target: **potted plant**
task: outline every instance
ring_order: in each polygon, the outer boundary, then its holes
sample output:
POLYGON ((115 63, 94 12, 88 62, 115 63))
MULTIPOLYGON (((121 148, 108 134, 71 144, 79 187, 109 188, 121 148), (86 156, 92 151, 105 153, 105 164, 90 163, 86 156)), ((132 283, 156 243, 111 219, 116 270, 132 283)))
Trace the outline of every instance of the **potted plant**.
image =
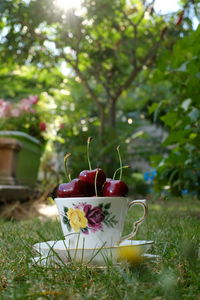
POLYGON ((16 184, 34 186, 36 182, 40 163, 40 159, 44 149, 46 139, 45 134, 46 128, 46 124, 42 119, 43 115, 38 108, 38 102, 39 100, 37 96, 29 96, 28 98, 24 98, 17 102, 12 102, 4 99, 0 99, 0 184, 16 184))

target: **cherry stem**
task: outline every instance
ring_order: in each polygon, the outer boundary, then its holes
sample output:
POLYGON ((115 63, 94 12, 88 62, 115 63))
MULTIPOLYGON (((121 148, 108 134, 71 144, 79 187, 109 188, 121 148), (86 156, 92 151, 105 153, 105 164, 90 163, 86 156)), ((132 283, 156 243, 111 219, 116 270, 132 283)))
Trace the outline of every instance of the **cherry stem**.
POLYGON ((120 173, 119 180, 121 180, 122 176, 122 167, 123 169, 122 163, 120 151, 119 148, 120 150, 120 146, 118 146, 117 149, 119 159, 120 165, 120 169, 119 167, 120 173))
POLYGON ((92 170, 91 165, 89 154, 90 150, 89 151, 90 145, 91 140, 92 142, 92 137, 88 137, 87 144, 87 161, 88 159, 89 170, 92 170))
MULTIPOLYGON (((125 166, 123 166, 119 168, 114 172, 113 179, 115 180, 116 175, 119 170, 123 171, 122 170, 122 169, 129 168, 131 167, 127 165, 125 166)), ((121 180, 120 178, 119 180, 121 180)))
POLYGON ((64 160, 65 172, 69 180, 70 182, 71 180, 71 175, 68 168, 67 163, 68 158, 71 156, 71 153, 67 153, 64 157, 64 160))
POLYGON ((95 179, 94 183, 95 187, 95 196, 98 197, 97 184, 97 179, 99 170, 98 169, 95 175, 95 179))

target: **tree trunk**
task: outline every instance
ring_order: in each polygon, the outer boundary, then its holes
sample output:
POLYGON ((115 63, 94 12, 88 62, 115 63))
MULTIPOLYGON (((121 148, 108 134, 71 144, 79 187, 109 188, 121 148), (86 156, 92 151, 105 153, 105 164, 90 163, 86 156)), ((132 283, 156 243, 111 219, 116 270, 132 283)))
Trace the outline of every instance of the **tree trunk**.
POLYGON ((99 133, 99 138, 102 144, 104 143, 105 127, 105 109, 104 105, 99 105, 99 118, 100 122, 99 133))
POLYGON ((116 101, 112 99, 110 99, 109 104, 109 123, 111 128, 115 129, 116 125, 116 101))

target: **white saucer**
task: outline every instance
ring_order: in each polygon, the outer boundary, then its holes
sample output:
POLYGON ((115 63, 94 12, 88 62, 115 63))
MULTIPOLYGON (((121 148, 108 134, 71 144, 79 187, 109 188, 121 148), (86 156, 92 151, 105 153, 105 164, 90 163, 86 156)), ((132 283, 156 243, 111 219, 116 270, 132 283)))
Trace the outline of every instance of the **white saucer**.
MULTIPOLYGON (((52 265, 50 266, 61 265, 66 265, 71 262, 65 260, 63 261, 58 257, 52 256, 48 256, 42 255, 40 256, 39 256, 32 258, 32 264, 35 265, 43 266, 47 266, 52 265)), ((142 255, 142 256, 145 262, 146 261, 157 260, 161 258, 159 257, 161 256, 152 254, 146 253, 142 255)), ((106 264, 105 262, 100 264, 95 263, 85 264, 87 267, 94 268, 92 267, 102 269, 106 268, 106 264)), ((119 263, 115 263, 114 266, 119 265, 119 263)))
POLYGON ((118 258, 119 249, 126 248, 127 246, 135 251, 135 247, 147 258, 151 257, 152 258, 156 258, 149 254, 144 254, 144 252, 148 250, 154 242, 153 241, 129 240, 123 242, 118 246, 110 247, 94 248, 96 249, 88 248, 81 249, 79 248, 75 249, 71 249, 67 247, 65 240, 61 240, 57 241, 50 241, 39 243, 33 245, 33 249, 37 251, 42 257, 45 261, 51 260, 53 259, 54 261, 66 263, 72 260, 74 261, 78 261, 82 263, 90 263, 93 265, 106 265, 108 261, 113 261, 111 262, 116 263, 118 258))

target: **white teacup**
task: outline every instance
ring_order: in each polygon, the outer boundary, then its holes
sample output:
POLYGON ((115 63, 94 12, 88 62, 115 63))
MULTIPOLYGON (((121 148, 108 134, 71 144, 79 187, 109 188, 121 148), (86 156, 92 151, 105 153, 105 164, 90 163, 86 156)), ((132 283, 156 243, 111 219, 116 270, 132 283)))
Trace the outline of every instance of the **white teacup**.
POLYGON ((111 247, 135 236, 139 226, 144 220, 147 214, 147 207, 146 200, 136 200, 130 201, 130 198, 120 197, 82 197, 78 198, 56 198, 55 200, 60 218, 62 230, 65 237, 66 245, 70 248, 92 248, 111 247), (141 205, 144 211, 142 217, 137 221, 133 223, 133 229, 131 233, 126 236, 122 237, 122 233, 126 216, 129 208, 130 208, 136 205, 141 205))

